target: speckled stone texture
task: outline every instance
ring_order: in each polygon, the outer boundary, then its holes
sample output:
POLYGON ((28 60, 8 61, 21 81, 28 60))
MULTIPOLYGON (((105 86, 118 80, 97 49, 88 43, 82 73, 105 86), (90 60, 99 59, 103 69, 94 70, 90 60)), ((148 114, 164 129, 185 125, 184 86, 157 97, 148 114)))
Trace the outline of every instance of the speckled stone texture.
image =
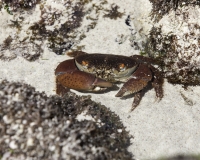
POLYGON ((36 92, 34 88, 26 84, 14 83, 10 83, 4 80, 0 85, 0 155, 2 159, 10 158, 21 159, 47 159, 45 160, 54 159, 72 159, 76 160, 85 159, 90 160, 103 159, 101 160, 109 159, 132 159, 131 153, 127 152, 127 148, 130 143, 130 137, 121 122, 118 116, 105 107, 90 100, 90 96, 77 96, 73 93, 69 93, 63 98, 56 96, 47 97, 44 93, 36 92), (80 120, 81 113, 84 113, 91 120, 84 119, 84 117, 80 120))

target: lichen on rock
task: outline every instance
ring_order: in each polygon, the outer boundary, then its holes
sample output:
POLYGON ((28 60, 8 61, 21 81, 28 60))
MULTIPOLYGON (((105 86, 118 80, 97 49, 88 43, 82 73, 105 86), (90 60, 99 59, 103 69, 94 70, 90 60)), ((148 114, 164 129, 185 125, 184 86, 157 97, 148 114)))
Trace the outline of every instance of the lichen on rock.
POLYGON ((190 5, 191 6, 200 5, 200 1, 198 0, 188 0, 190 1, 186 0, 161 0, 163 1, 157 0, 150 0, 150 1, 152 4, 152 8, 151 15, 152 19, 156 22, 160 21, 163 17, 163 16, 167 15, 172 11, 176 11, 178 8, 190 5))
POLYGON ((110 159, 117 159, 128 160, 132 159, 132 155, 127 150, 127 148, 130 144, 130 138, 131 138, 117 115, 104 106, 94 102, 90 98, 90 96, 78 96, 71 92, 67 93, 63 98, 56 96, 47 97, 45 93, 36 92, 34 88, 26 84, 18 83, 11 83, 7 81, 2 81, 0 85, 0 115, 1 119, 0 124, 0 147, 1 145, 0 156, 3 160, 7 157, 12 158, 25 159, 32 158, 48 160, 49 159, 70 159, 74 160, 85 159, 90 160, 103 159, 101 160, 110 159), (84 119, 81 120, 77 118, 82 113, 90 117, 90 120, 84 119))
MULTIPOLYGON (((172 6, 171 9, 168 13, 168 15, 163 16, 162 19, 157 22, 151 30, 149 34, 148 41, 146 49, 150 57, 156 58, 160 60, 160 65, 163 71, 165 76, 169 82, 177 84, 182 84, 186 86, 189 85, 200 85, 200 66, 199 68, 200 60, 200 38, 199 40, 200 34, 200 23, 198 19, 200 15, 200 8, 198 2, 194 3, 194 1, 190 3, 182 2, 177 0, 177 5, 175 11, 172 6)), ((162 6, 161 4, 160 10, 162 11, 166 5, 162 6)), ((154 12, 155 15, 159 16, 158 12, 154 12)))
MULTIPOLYGON (((65 54, 69 50, 84 47, 78 45, 82 39, 86 38, 85 32, 88 32, 92 29, 94 29, 100 16, 103 16, 102 12, 106 11, 106 0, 95 2, 88 0, 80 1, 82 0, 77 0, 73 1, 69 0, 63 1, 56 1, 55 4, 48 0, 40 0, 29 2, 28 0, 24 1, 20 0, 20 1, 13 0, 11 1, 3 1, 2 6, 0 11, 4 14, 10 15, 9 19, 4 19, 1 23, 0 28, 6 28, 6 32, 4 32, 6 35, 4 39, 0 44, 1 48, 0 53, 0 59, 5 60, 11 60, 19 56, 20 56, 30 61, 34 61, 38 59, 43 53, 46 48, 55 53, 59 55, 65 54), (13 40, 8 46, 4 43, 9 37, 13 40)), ((118 7, 113 5, 112 10, 112 16, 116 17, 120 17, 121 13, 117 11, 118 7)))
POLYGON ((113 5, 112 3, 111 8, 110 10, 106 10, 106 12, 108 13, 104 14, 104 17, 112 19, 113 19, 117 20, 115 19, 120 18, 125 14, 118 11, 119 8, 120 7, 114 4, 113 5))
POLYGON ((26 10, 30 10, 36 6, 36 4, 37 4, 41 1, 39 0, 2 0, 2 5, 5 6, 3 7, 7 9, 8 13, 13 14, 12 12, 14 12, 26 10))

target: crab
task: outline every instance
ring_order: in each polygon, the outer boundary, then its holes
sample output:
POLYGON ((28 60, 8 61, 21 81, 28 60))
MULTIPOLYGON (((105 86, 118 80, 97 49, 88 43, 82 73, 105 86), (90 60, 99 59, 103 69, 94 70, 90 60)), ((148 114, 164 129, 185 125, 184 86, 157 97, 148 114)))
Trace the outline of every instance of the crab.
POLYGON ((138 106, 144 94, 146 87, 150 84, 154 89, 156 93, 156 98, 162 99, 163 95, 163 91, 162 87, 163 83, 163 78, 161 73, 158 69, 151 65, 152 59, 138 55, 134 55, 129 57, 120 55, 104 54, 97 54, 99 53, 90 54, 80 51, 75 51, 67 54, 70 56, 75 58, 73 59, 65 60, 59 64, 55 70, 56 80, 56 93, 62 96, 71 89, 84 92, 101 92, 107 89, 112 89, 113 86, 119 82, 125 83, 124 84, 115 96, 118 97, 124 97, 129 95, 133 95, 134 97, 131 110, 132 111, 138 106))

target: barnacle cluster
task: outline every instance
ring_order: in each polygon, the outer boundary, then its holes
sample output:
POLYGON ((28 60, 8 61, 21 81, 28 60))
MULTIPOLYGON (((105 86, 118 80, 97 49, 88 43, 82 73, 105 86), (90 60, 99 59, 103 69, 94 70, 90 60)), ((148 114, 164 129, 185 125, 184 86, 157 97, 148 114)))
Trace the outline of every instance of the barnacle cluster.
POLYGON ((29 10, 33 8, 37 4, 41 1, 39 0, 2 0, 2 5, 7 9, 8 13, 12 14, 12 12, 15 12, 21 10, 29 10))
POLYGON ((65 7, 65 11, 60 10, 51 6, 46 6, 46 5, 41 8, 41 18, 39 22, 36 22, 28 28, 32 31, 32 33, 31 40, 36 41, 36 40, 43 41, 48 40, 47 45, 51 50, 57 54, 62 54, 66 51, 70 49, 75 42, 79 40, 75 38, 78 36, 75 30, 79 27, 80 27, 82 20, 85 15, 84 8, 84 3, 79 2, 75 3, 70 2, 72 1, 67 1, 67 2, 64 7, 65 7), (63 15, 65 15, 65 22, 59 25, 60 26, 57 25, 58 21, 63 18, 63 15), (54 29, 46 29, 49 28, 51 27, 54 29), (70 13, 69 10, 73 10, 70 13))
POLYGON ((30 43, 26 40, 22 42, 19 41, 14 41, 13 38, 9 35, 3 42, 0 46, 1 46, 0 53, 0 59, 3 60, 10 60, 14 59, 19 55, 23 57, 29 61, 34 61, 39 58, 41 52, 43 51, 40 45, 36 43, 32 42, 32 44, 30 41, 30 43), (12 43, 13 41, 15 42, 13 43, 12 43))
POLYGON ((4 0, 0 5, 1 5, 0 9, 4 11, 3 13, 12 15, 9 20, 4 20, 0 27, 1 28, 6 28, 7 32, 6 31, 7 36, 4 41, 0 43, 1 48, 0 53, 0 59, 6 60, 10 60, 20 56, 30 61, 34 61, 40 57, 46 47, 52 51, 59 55, 64 54, 67 50, 72 49, 80 49, 85 46, 79 46, 80 41, 86 37, 84 33, 95 28, 99 16, 103 16, 103 13, 107 17, 115 19, 123 15, 118 10, 119 6, 112 4, 110 10, 107 10, 106 7, 107 1, 105 0, 97 2, 94 2, 90 0, 85 0, 83 1, 79 0, 73 1, 69 0, 61 1, 55 1, 56 6, 45 0, 36 0, 32 1, 24 0, 12 0, 8 1, 4 0), (7 39, 12 39, 11 43, 7 44, 7 39), (85 21, 83 24, 83 20, 85 21))
MULTIPOLYGON (((200 66, 199 68, 200 60, 200 38, 199 40, 200 34, 200 24, 198 19, 200 7, 199 6, 199 1, 192 1, 188 2, 182 1, 170 1, 171 6, 171 10, 166 12, 168 15, 164 17, 154 25, 150 32, 148 38, 147 48, 146 50, 151 58, 152 57, 159 59, 161 67, 164 72, 164 76, 168 79, 169 82, 174 83, 182 84, 186 86, 189 85, 199 85, 200 81, 200 66)), ((160 13, 166 14, 162 11, 167 8, 166 4, 164 6, 160 5, 159 13, 153 10, 154 14, 158 17, 160 13)), ((153 9, 159 6, 155 3, 153 9)), ((166 3, 169 1, 164 1, 166 3)))
POLYGON ((154 18, 154 21, 158 22, 163 16, 169 14, 170 11, 178 9, 178 7, 182 7, 190 5, 196 6, 194 5, 200 5, 200 1, 198 0, 188 0, 190 1, 186 0, 161 0, 163 1, 157 0, 150 0, 151 4, 152 2, 152 7, 151 16, 153 20, 154 18))
POLYGON ((7 81, 2 81, 0 84, 0 134, 1 138, 0 143, 1 148, 0 151, 0 156, 3 160, 7 157, 18 159, 42 159, 46 160, 51 159, 69 159, 76 160, 85 159, 89 160, 100 159, 119 159, 128 160, 132 159, 132 155, 127 150, 127 148, 130 144, 130 138, 131 138, 117 115, 104 106, 94 102, 90 98, 90 96, 78 96, 73 93, 69 92, 62 98, 55 96, 48 97, 43 93, 36 92, 34 88, 26 84, 16 83, 11 83, 7 81), (80 115, 90 117, 90 119, 82 119, 80 115))

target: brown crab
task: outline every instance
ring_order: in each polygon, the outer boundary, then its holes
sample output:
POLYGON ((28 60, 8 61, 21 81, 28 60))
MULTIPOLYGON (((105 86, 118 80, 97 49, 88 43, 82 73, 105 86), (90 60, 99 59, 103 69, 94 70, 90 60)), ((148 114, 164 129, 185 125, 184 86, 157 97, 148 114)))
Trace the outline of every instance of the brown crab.
POLYGON ((56 94, 62 95, 66 93, 70 89, 74 89, 80 91, 101 91, 106 89, 112 87, 114 82, 125 82, 123 86, 115 96, 117 97, 121 97, 135 93, 134 94, 134 99, 131 110, 132 112, 140 102, 144 93, 143 89, 150 83, 155 90, 157 96, 160 100, 163 96, 163 92, 162 87, 163 81, 162 74, 156 68, 151 65, 151 59, 142 56, 136 55, 128 57, 120 55, 102 54, 88 54, 84 52, 78 51, 68 53, 68 55, 74 57, 74 59, 67 60, 60 63, 57 67, 55 71, 56 79, 56 94))

